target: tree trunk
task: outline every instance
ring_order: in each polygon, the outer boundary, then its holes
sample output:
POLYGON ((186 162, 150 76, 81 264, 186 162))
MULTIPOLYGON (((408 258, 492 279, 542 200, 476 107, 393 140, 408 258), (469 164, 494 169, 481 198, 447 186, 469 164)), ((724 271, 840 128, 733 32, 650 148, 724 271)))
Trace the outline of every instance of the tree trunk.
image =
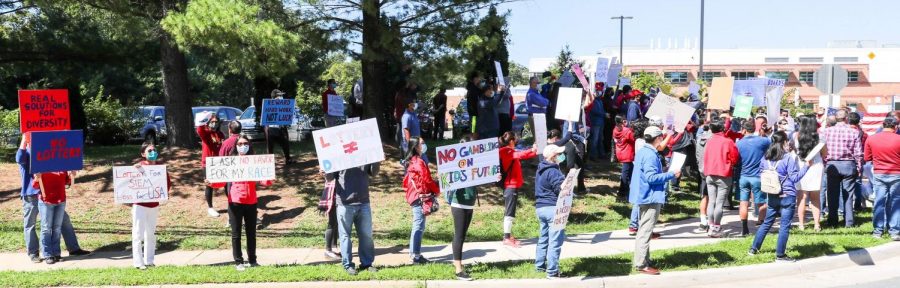
POLYGON ((385 31, 380 16, 379 0, 363 0, 362 4, 363 16, 363 33, 362 57, 361 61, 364 93, 363 114, 364 119, 376 117, 382 139, 386 142, 390 138, 393 121, 392 117, 386 117, 389 113, 384 113, 385 102, 390 100, 391 86, 387 78, 387 67, 380 43, 385 31))
POLYGON ((174 44, 167 33, 163 32, 160 38, 160 47, 164 92, 164 101, 166 112, 167 134, 167 142, 170 147, 192 148, 197 146, 194 135, 193 127, 192 98, 188 90, 189 86, 188 73, 185 55, 174 44))

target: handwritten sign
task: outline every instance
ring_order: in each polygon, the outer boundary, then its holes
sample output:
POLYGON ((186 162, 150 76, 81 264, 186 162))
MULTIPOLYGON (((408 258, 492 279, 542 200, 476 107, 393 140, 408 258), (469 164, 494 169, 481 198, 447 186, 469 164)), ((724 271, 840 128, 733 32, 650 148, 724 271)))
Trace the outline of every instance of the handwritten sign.
POLYGON ((166 169, 166 165, 145 165, 138 168, 131 166, 119 166, 113 167, 114 198, 116 204, 126 204, 156 202, 164 202, 168 200, 168 182, 166 169))
POLYGON ((561 84, 561 87, 569 87, 573 84, 576 79, 574 75, 568 70, 567 70, 563 72, 563 73, 557 81, 557 82, 561 84))
POLYGON ((338 95, 328 95, 328 105, 327 110, 328 108, 327 114, 330 116, 335 116, 339 117, 344 116, 344 105, 342 96, 338 95))
POLYGON ((498 61, 494 61, 495 69, 496 71, 498 84, 506 86, 507 85, 506 83, 502 69, 501 63, 498 61))
POLYGON ((714 77, 712 81, 712 85, 709 89, 709 100, 708 109, 729 110, 731 106, 730 104, 733 94, 734 78, 730 77, 714 77))
POLYGON ((781 101, 783 97, 784 91, 785 80, 781 79, 766 79, 765 93, 767 110, 766 109, 768 123, 777 123, 780 117, 781 101))
POLYGON ((32 131, 43 131, 66 130, 71 129, 68 90, 62 89, 55 89, 51 90, 19 90, 18 95, 21 115, 20 128, 21 133, 32 131))
POLYGON ((32 151, 30 168, 32 173, 55 172, 83 170, 83 134, 82 130, 67 130, 65 131, 36 131, 31 133, 31 145, 32 151))
POLYGON ((600 81, 601 82, 606 81, 607 77, 608 77, 609 65, 609 59, 608 59, 604 57, 598 57, 597 63, 596 66, 595 77, 596 81, 600 81))
POLYGON ((537 151, 543 151, 547 144, 547 135, 546 114, 540 113, 535 113, 531 115, 534 117, 534 140, 537 145, 537 151))
POLYGON ((753 101, 752 106, 766 106, 766 79, 749 79, 747 80, 735 80, 734 83, 731 102, 732 106, 736 105, 737 98, 738 96, 747 97, 752 97, 753 101))
POLYGON ((561 189, 557 201, 555 213, 553 221, 550 226, 550 230, 555 231, 563 230, 567 224, 569 216, 571 212, 575 186, 577 177, 581 169, 574 168, 570 170, 561 186, 561 189))
POLYGON ((313 131, 313 137, 320 168, 326 172, 334 172, 382 161, 385 159, 377 122, 374 118, 320 130, 313 131))
POLYGON ((580 82, 582 84, 582 88, 589 93, 592 88, 592 86, 588 82, 579 64, 573 64, 572 66, 572 70, 573 70, 577 78, 580 82))
POLYGON ((295 99, 263 99, 261 116, 260 120, 262 125, 291 125, 295 114, 295 99))
POLYGON ((608 70, 606 81, 608 82, 605 82, 609 85, 617 84, 619 80, 619 73, 620 75, 622 69, 622 65, 620 64, 611 64, 608 70))
POLYGON ((737 99, 734 110, 734 116, 738 118, 751 119, 751 110, 753 105, 754 99, 753 97, 741 96, 737 96, 733 99, 737 99))
POLYGON ((695 81, 691 81, 689 85, 688 86, 688 90, 690 94, 700 96, 699 93, 701 86, 697 83, 695 81))
POLYGON ((695 111, 693 107, 681 102, 676 98, 672 97, 660 92, 655 99, 649 108, 646 114, 647 117, 657 116, 660 119, 665 119, 668 125, 672 125, 675 131, 679 133, 683 131, 690 120, 695 111))
POLYGON ((239 182, 246 181, 257 181, 274 180, 276 177, 274 154, 266 154, 262 155, 229 156, 221 157, 206 157, 206 179, 211 183, 239 182))
POLYGON ((436 150, 439 184, 442 191, 454 190, 499 181, 501 177, 499 154, 500 145, 497 139, 493 138, 438 147, 436 150))
POLYGON ((582 112, 581 109, 582 89, 576 88, 559 88, 558 98, 555 115, 556 119, 578 122, 582 112))

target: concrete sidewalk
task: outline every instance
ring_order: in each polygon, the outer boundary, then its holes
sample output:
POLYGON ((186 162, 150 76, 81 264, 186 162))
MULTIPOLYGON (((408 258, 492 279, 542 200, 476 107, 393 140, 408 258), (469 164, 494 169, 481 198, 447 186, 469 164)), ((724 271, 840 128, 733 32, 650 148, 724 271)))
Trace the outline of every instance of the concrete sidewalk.
MULTIPOLYGON (((52 265, 31 263, 24 253, 0 253, 0 271, 35 271, 55 269, 124 267, 132 267, 131 250, 127 251, 98 252, 88 256, 76 257, 65 257, 63 261, 52 265)), ((588 234, 570 235, 563 246, 561 258, 587 257, 611 255, 633 252, 635 244, 634 237, 628 235, 626 229, 617 231, 588 234)), ((526 239, 521 248, 514 248, 502 245, 500 241, 464 243, 464 264, 534 259, 536 239, 526 239)), ((656 231, 662 234, 661 239, 651 241, 651 249, 656 250, 710 244, 727 239, 723 238, 714 239, 695 231, 699 224, 697 217, 664 225, 657 225, 656 231)), ((257 249, 258 261, 261 265, 275 265, 339 263, 339 261, 326 258, 323 249, 303 248, 280 248, 276 249, 257 249)), ((220 250, 190 251, 169 251, 157 252, 155 264, 180 266, 193 265, 227 265, 233 262, 231 250, 220 250)), ((375 262, 376 266, 392 266, 410 264, 407 247, 377 248, 375 262)), ((433 261, 449 263, 452 259, 451 245, 422 246, 422 254, 433 261)), ((740 230, 740 223, 736 211, 726 211, 723 228, 730 235, 737 235, 740 230)))

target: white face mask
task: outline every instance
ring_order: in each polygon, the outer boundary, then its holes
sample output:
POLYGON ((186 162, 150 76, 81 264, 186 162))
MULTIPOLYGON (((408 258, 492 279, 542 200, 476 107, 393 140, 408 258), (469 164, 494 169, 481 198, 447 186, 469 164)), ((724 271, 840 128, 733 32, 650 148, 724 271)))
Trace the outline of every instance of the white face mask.
POLYGON ((425 154, 428 149, 428 147, 426 143, 422 143, 421 148, 421 154, 425 154))
POLYGON ((240 155, 246 155, 249 151, 250 147, 249 145, 246 145, 242 146, 237 146, 237 150, 240 155))

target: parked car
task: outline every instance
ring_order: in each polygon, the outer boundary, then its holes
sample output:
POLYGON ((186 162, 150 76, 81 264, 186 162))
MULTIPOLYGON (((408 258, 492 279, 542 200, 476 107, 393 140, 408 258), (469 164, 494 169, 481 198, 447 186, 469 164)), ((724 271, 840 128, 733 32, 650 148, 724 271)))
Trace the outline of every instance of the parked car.
MULTIPOLYGON (((245 135, 253 141, 265 139, 264 127, 257 125, 256 118, 256 110, 255 106, 250 106, 243 111, 238 120, 242 125, 242 134, 245 135)), ((301 141, 307 138, 304 134, 302 129, 305 119, 300 113, 299 109, 295 109, 295 115, 291 124, 288 130, 289 141, 301 141)), ((311 131, 310 129, 307 135, 311 136, 311 131)))
POLYGON ((467 108, 467 100, 463 98, 459 105, 455 109, 450 111, 451 116, 452 120, 453 136, 456 138, 461 136, 467 134, 471 133, 471 129, 470 118, 468 114, 467 108))
POLYGON ((150 142, 155 144, 159 143, 159 139, 164 139, 167 135, 165 116, 165 106, 139 106, 134 116, 133 121, 140 123, 141 129, 134 134, 133 132, 130 140, 135 141, 139 141, 150 142))
POLYGON ((228 122, 237 120, 239 115, 241 115, 242 111, 238 109, 233 107, 223 106, 202 106, 200 107, 192 107, 193 119, 196 119, 198 114, 205 112, 213 112, 217 114, 219 118, 220 122, 219 129, 223 134, 228 135, 228 122))
POLYGON ((524 101, 516 103, 514 109, 515 117, 512 124, 512 130, 521 136, 525 126, 529 119, 528 111, 524 101))

